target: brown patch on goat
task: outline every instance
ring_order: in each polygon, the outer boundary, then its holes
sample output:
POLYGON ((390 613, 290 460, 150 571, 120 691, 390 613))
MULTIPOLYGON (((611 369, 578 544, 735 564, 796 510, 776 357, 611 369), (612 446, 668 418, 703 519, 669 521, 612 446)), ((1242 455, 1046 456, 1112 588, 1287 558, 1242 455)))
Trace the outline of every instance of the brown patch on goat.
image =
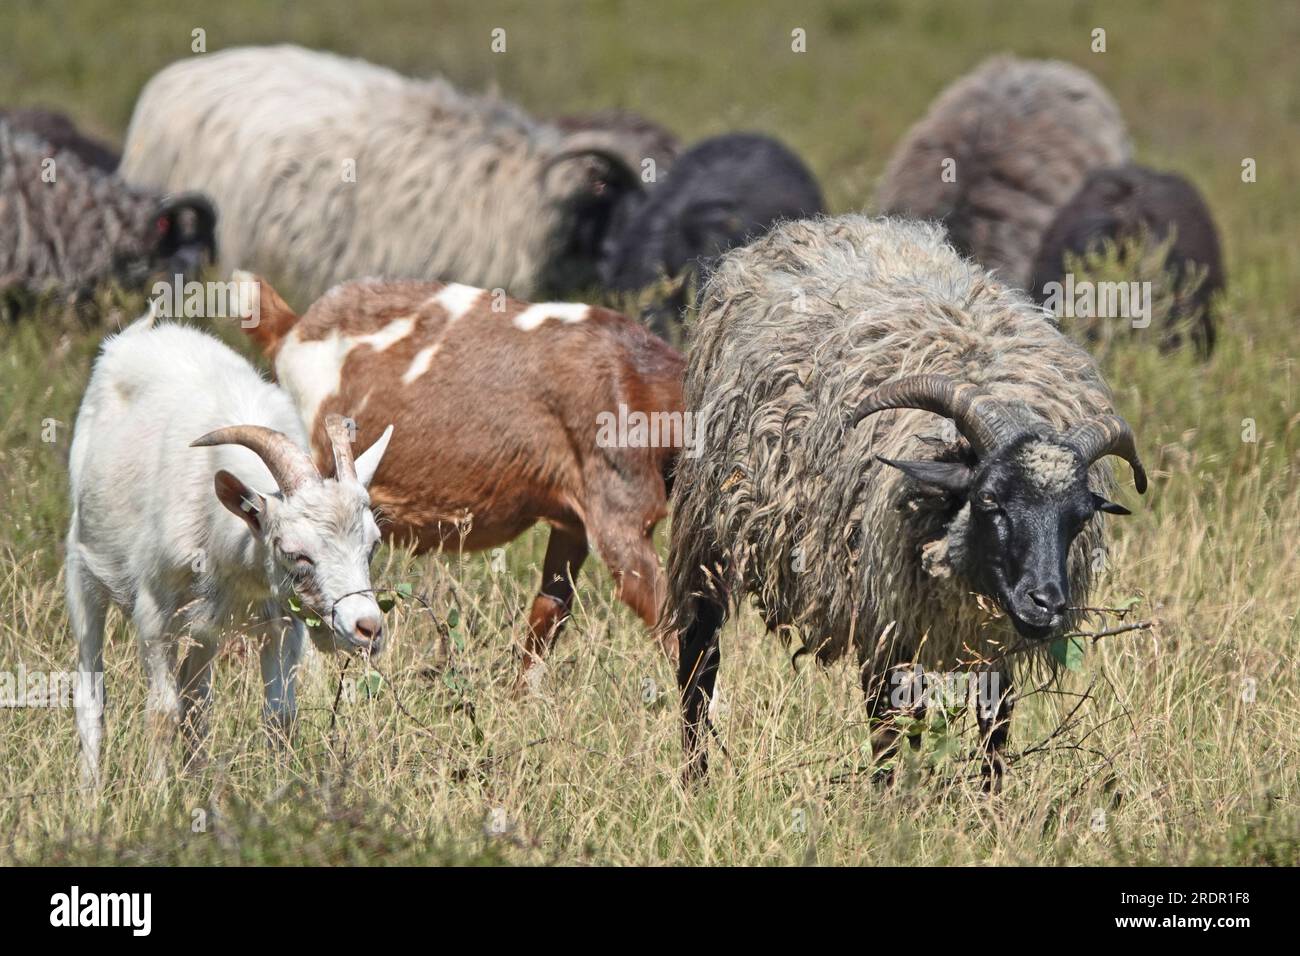
POLYGON ((256 299, 257 323, 245 330, 273 364, 282 340, 296 325, 299 317, 278 293, 275 289, 259 277, 255 276, 250 279, 259 285, 256 299))
MULTIPOLYGON (((597 446, 598 415, 603 412, 682 413, 683 356, 633 321, 611 310, 591 306, 579 321, 548 320, 526 332, 513 323, 531 304, 506 298, 494 312, 492 295, 483 292, 453 323, 434 299, 447 286, 434 282, 368 280, 336 287, 304 313, 287 348, 339 334, 348 339, 373 334, 402 318, 414 319, 413 330, 379 348, 355 343, 343 359, 339 390, 323 400, 309 426, 318 468, 331 466, 324 418, 333 411, 355 420, 357 449, 368 447, 390 422, 396 425, 392 441, 369 492, 388 538, 424 551, 448 548, 474 551, 504 545, 541 519, 552 526, 540 591, 533 604, 518 687, 524 689, 527 669, 543 656, 570 612, 574 578, 592 547, 616 578, 618 597, 653 629, 665 592, 665 578, 653 546, 653 530, 666 513, 666 477, 680 449, 597 446), (426 368, 412 368, 418 354, 437 345, 426 368)), ((675 640, 669 639, 664 650, 675 656, 675 640)))

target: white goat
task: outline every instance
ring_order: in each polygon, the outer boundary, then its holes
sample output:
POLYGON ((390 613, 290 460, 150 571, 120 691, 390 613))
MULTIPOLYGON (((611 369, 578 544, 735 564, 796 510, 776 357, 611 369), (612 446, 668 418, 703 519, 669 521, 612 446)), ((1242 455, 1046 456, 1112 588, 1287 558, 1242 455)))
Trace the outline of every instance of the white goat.
POLYGON ((354 462, 342 418, 329 424, 336 475, 324 480, 312 463, 298 415, 288 395, 262 378, 246 360, 208 334, 178 325, 153 326, 149 316, 104 343, 77 418, 70 459, 72 512, 65 559, 69 618, 79 646, 79 678, 75 697, 85 783, 98 786, 103 717, 103 628, 109 602, 121 606, 135 625, 150 686, 151 766, 155 780, 166 775, 168 749, 179 724, 191 758, 203 738, 212 662, 230 619, 253 607, 267 636, 261 662, 265 693, 264 713, 274 731, 287 732, 295 713, 294 686, 307 632, 321 650, 378 653, 383 623, 369 580, 369 562, 380 537, 366 489, 388 444, 392 427, 354 462), (183 628, 193 640, 185 649, 177 638, 183 628))

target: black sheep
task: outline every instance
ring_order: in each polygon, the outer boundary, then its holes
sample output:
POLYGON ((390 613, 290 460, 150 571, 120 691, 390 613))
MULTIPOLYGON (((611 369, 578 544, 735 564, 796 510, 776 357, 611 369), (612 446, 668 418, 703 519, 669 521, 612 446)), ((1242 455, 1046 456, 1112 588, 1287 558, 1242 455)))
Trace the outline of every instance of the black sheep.
POLYGON ((712 263, 728 250, 760 236, 781 220, 806 218, 825 211, 818 183, 802 161, 779 141, 760 134, 734 133, 709 138, 691 147, 676 160, 667 176, 641 194, 629 196, 615 213, 603 250, 600 272, 604 287, 619 293, 644 289, 665 277, 678 280, 671 291, 654 297, 644 315, 657 332, 667 332, 671 318, 679 318, 685 303, 685 286, 695 270, 706 276, 712 263))
POLYGON ((1193 337, 1203 356, 1211 353, 1215 339, 1215 322, 1210 308, 1212 296, 1223 287, 1225 279, 1217 230, 1209 210, 1198 190, 1180 174, 1162 173, 1133 163, 1093 171, 1069 202, 1062 207, 1045 234, 1035 262, 1029 290, 1040 302, 1045 300, 1048 283, 1063 283, 1067 254, 1079 256, 1098 251, 1107 240, 1117 243, 1133 240, 1161 243, 1169 241, 1171 231, 1175 233, 1164 263, 1175 295, 1161 343, 1167 348, 1178 345, 1177 323, 1194 320, 1193 337), (1190 295, 1182 294, 1184 281, 1191 269, 1204 268, 1205 278, 1190 295))

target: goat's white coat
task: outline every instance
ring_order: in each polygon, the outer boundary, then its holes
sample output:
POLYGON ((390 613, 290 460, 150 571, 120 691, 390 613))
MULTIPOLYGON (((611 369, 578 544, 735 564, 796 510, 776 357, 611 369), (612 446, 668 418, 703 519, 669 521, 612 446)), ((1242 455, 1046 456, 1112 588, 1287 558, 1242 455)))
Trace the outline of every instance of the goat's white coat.
POLYGON ((523 331, 531 331, 538 328, 550 318, 566 323, 574 323, 584 321, 590 315, 590 306, 580 303, 561 303, 540 303, 531 305, 514 317, 514 326, 523 331))
MULTIPOLYGON (((283 582, 271 550, 219 502, 214 490, 214 474, 224 469, 264 496, 265 521, 275 533, 309 545, 317 563, 312 575, 332 611, 333 646, 344 646, 358 619, 380 613, 369 588, 369 547, 379 537, 364 489, 386 445, 386 436, 357 461, 358 481, 323 481, 280 499, 271 472, 256 453, 236 444, 194 448, 189 443, 213 430, 232 425, 258 425, 280 431, 305 451, 309 446, 293 401, 225 345, 200 331, 177 325, 151 327, 152 315, 105 341, 78 414, 70 455, 72 514, 67 541, 66 582, 70 621, 78 641, 81 673, 76 704, 86 778, 97 782, 102 725, 103 683, 86 677, 102 674, 103 623, 109 602, 121 605, 135 624, 150 685, 149 711, 166 724, 176 724, 191 706, 201 709, 208 695, 210 665, 230 617, 253 607, 269 633, 262 659, 268 717, 286 724, 293 718, 295 670, 303 655, 305 628, 299 621, 289 626, 280 604, 283 582), (195 641, 177 667, 172 621, 185 625, 195 641)), ((161 753, 154 756, 155 775, 165 772, 161 753)))

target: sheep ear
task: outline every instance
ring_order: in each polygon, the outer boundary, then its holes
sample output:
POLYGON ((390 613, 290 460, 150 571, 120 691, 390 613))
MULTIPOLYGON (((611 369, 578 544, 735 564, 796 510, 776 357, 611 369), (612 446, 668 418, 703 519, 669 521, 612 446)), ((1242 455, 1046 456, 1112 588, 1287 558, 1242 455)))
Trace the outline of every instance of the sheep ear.
POLYGON ((214 485, 217 496, 222 505, 245 522, 256 537, 261 538, 265 529, 269 505, 268 498, 248 486, 233 474, 225 470, 220 470, 215 474, 214 485))
POLYGON ((1101 496, 1093 493, 1093 501, 1094 509, 1097 511, 1115 515, 1127 516, 1133 514, 1130 510, 1101 496))
POLYGON ((952 492, 968 492, 973 480, 974 473, 967 465, 956 462, 920 461, 896 461, 877 456, 880 462, 900 470, 914 480, 952 492))
POLYGON ((368 488, 385 453, 394 428, 390 424, 378 440, 374 443, 360 456, 356 459, 355 464, 357 479, 363 488, 368 488))

